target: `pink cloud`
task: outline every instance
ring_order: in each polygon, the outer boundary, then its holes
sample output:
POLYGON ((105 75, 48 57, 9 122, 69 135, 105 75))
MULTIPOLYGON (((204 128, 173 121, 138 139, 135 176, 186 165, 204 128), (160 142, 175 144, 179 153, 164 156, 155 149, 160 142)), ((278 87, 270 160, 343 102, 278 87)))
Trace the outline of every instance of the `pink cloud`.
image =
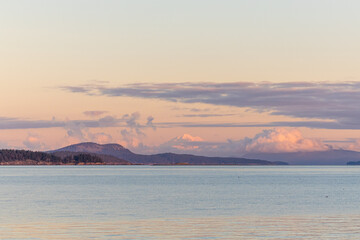
POLYGON ((184 135, 177 137, 174 139, 175 141, 184 142, 182 141, 189 142, 200 142, 205 141, 200 137, 196 136, 192 136, 189 134, 184 134, 184 135))
POLYGON ((345 149, 353 151, 360 151, 360 139, 356 139, 353 143, 351 143, 347 146, 345 146, 345 149))
MULTIPOLYGON (((158 146, 150 147, 142 145, 138 150, 144 153, 155 153, 166 152, 183 153, 208 156, 224 156, 239 157, 248 153, 261 152, 275 153, 276 152, 295 152, 318 151, 324 151, 329 149, 329 146, 317 139, 307 138, 304 137, 299 130, 295 129, 276 128, 265 130, 251 138, 246 138, 238 140, 229 140, 226 142, 209 142, 198 136, 193 136, 189 134, 185 134, 174 138, 158 146)), ((134 151, 138 151, 135 147, 134 151)))
POLYGON ((304 138, 299 130, 295 129, 276 128, 276 129, 265 130, 257 135, 251 139, 247 139, 244 144, 244 152, 267 152, 271 153, 278 152, 284 152, 317 151, 321 151, 329 149, 328 145, 326 145, 319 140, 307 138, 304 138))
POLYGON ((30 132, 24 141, 23 140, 23 144, 27 149, 36 150, 42 150, 46 148, 46 145, 42 142, 41 141, 40 137, 38 135, 31 133, 30 132))
POLYGON ((183 150, 188 150, 199 149, 199 146, 191 144, 188 143, 190 143, 203 142, 204 140, 200 137, 196 136, 192 136, 189 134, 184 134, 184 135, 177 137, 169 141, 168 144, 172 145, 171 147, 176 149, 183 150))

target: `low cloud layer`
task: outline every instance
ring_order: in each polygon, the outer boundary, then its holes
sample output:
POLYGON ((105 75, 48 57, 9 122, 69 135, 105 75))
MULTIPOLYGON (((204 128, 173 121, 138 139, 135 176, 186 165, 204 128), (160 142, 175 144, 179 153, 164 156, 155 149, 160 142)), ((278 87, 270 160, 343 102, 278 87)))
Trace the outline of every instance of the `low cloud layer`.
POLYGON ((247 138, 242 141, 244 145, 244 151, 248 153, 249 152, 264 152, 268 153, 281 152, 293 152, 320 151, 327 150, 330 148, 319 140, 304 138, 301 133, 301 132, 295 129, 288 130, 283 128, 276 128, 278 129, 265 130, 258 134, 253 138, 247 138))
POLYGON ((121 87, 108 87, 104 85, 67 86, 61 87, 64 90, 76 93, 82 93, 92 95, 103 95, 113 97, 127 96, 130 97, 160 99, 173 102, 194 103, 203 103, 215 105, 230 106, 247 108, 253 111, 264 112, 274 115, 279 115, 297 118, 315 119, 308 121, 301 121, 268 123, 273 126, 291 126, 298 127, 303 126, 319 128, 338 129, 360 129, 360 110, 356 103, 360 102, 360 82, 331 83, 327 82, 312 83, 308 82, 273 83, 265 82, 259 83, 239 82, 232 83, 177 83, 145 84, 145 83, 126 85, 121 87))
POLYGON ((160 146, 160 148, 166 151, 174 150, 187 151, 195 150, 199 149, 201 144, 205 141, 200 137, 196 136, 192 136, 189 134, 184 134, 184 135, 177 137, 174 138, 167 142, 166 142, 160 146))
POLYGON ((27 137, 26 138, 23 142, 23 146, 24 145, 26 149, 34 150, 38 151, 47 149, 48 147, 43 141, 43 139, 38 135, 34 133, 28 133, 27 137))
POLYGON ((142 146, 138 149, 132 149, 142 151, 146 153, 173 152, 178 153, 188 153, 197 155, 214 156, 230 156, 239 157, 249 153, 260 152, 264 153, 283 152, 296 152, 319 151, 324 151, 329 149, 330 147, 319 140, 306 138, 302 136, 301 132, 295 129, 276 128, 263 131, 252 138, 246 138, 238 140, 229 140, 226 142, 209 142, 205 141, 200 137, 187 134, 172 139, 158 146, 152 147, 148 147, 142 146))

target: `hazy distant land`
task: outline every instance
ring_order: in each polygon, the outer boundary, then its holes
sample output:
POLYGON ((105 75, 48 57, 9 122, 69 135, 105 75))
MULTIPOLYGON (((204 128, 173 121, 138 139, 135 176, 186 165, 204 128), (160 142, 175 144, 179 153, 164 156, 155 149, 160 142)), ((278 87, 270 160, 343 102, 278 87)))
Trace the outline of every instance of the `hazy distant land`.
POLYGON ((0 151, 0 165, 289 165, 360 165, 360 152, 344 150, 335 150, 308 152, 270 153, 251 153, 247 154, 243 157, 217 157, 199 156, 187 154, 163 153, 150 155, 136 154, 118 144, 100 144, 89 142, 71 145, 63 148, 45 152, 5 149, 0 151))
POLYGON ((118 144, 104 144, 104 145, 93 143, 82 143, 78 144, 72 145, 63 148, 47 152, 37 152, 22 150, 0 150, 0 165, 287 165, 287 162, 269 161, 256 159, 229 157, 214 157, 198 156, 186 154, 164 153, 161 154, 147 155, 136 154, 118 144))

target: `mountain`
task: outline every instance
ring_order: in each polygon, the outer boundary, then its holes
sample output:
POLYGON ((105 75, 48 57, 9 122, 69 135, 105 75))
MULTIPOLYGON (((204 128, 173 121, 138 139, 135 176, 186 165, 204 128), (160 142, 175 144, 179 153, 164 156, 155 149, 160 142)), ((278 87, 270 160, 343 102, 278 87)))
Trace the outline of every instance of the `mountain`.
POLYGON ((360 152, 339 149, 339 150, 316 151, 312 152, 301 152, 279 153, 250 153, 243 156, 249 158, 256 158, 263 159, 269 161, 285 161, 292 165, 345 165, 349 162, 355 162, 360 161, 360 152))
POLYGON ((128 161, 134 164, 157 165, 174 165, 178 164, 185 165, 285 165, 288 163, 276 161, 267 161, 255 159, 239 158, 216 157, 194 156, 196 155, 182 154, 166 153, 150 155, 146 155, 136 154, 118 144, 99 144, 90 142, 86 142, 68 146, 63 148, 51 151, 50 152, 55 154, 57 152, 72 152, 93 153, 97 154, 108 155, 128 161))

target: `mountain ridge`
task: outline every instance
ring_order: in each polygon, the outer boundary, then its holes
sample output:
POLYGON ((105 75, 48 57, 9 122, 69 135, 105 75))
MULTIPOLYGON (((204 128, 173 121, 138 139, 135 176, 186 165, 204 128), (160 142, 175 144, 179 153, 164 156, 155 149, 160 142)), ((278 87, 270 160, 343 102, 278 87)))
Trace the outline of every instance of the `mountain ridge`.
POLYGON ((269 161, 257 159, 252 159, 236 157, 210 157, 187 154, 164 153, 148 155, 138 154, 132 152, 128 149, 120 145, 115 143, 105 144, 99 144, 91 142, 86 142, 75 144, 58 149, 50 151, 50 153, 63 152, 80 152, 93 153, 113 156, 130 162, 133 164, 156 165, 175 165, 179 164, 184 165, 287 165, 287 162, 275 161, 269 161))
POLYGON ((349 162, 355 162, 360 161, 360 152, 348 150, 340 149, 331 149, 323 151, 301 152, 302 151, 296 152, 291 152, 269 153, 249 153, 244 155, 243 157, 250 158, 258 158, 263 159, 269 161, 285 161, 292 165, 345 165, 349 162))

